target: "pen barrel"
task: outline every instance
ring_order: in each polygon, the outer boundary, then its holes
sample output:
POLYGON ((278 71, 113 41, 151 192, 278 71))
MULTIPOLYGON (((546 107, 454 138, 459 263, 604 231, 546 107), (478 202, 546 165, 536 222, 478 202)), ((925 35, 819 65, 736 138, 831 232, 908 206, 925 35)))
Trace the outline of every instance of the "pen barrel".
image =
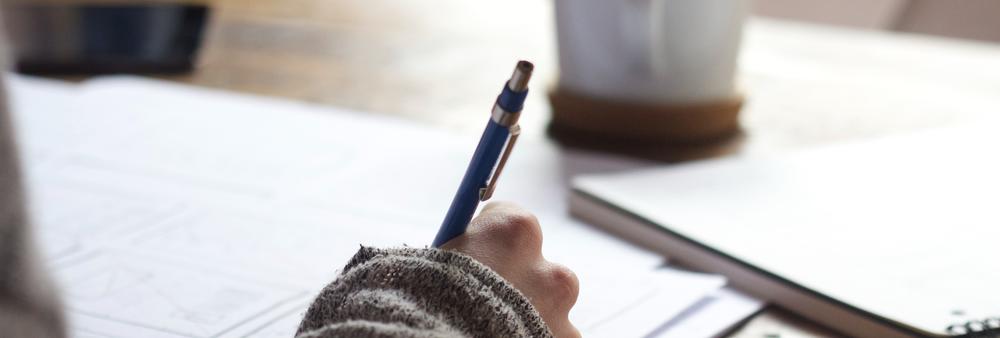
POLYGON ((442 224, 433 242, 433 247, 439 247, 450 240, 464 233, 476 210, 480 201, 490 194, 495 186, 495 176, 491 184, 490 178, 509 139, 512 128, 517 128, 517 122, 528 92, 528 85, 534 66, 529 61, 519 61, 511 77, 505 84, 495 103, 488 123, 442 224), (486 191, 488 185, 490 190, 486 191))
POLYGON ((479 142, 459 187, 436 237, 433 243, 433 247, 439 247, 448 241, 464 233, 476 210, 480 201, 480 192, 486 185, 507 140, 510 132, 509 128, 501 125, 490 119, 479 142))

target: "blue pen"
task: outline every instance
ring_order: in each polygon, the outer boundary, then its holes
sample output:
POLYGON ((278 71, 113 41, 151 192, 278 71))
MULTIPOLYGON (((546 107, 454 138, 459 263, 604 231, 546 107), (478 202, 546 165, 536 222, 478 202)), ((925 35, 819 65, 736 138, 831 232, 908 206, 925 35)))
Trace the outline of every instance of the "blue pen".
POLYGON ((520 131, 517 122, 528 92, 527 85, 534 67, 529 61, 519 61, 511 77, 504 86, 493 107, 490 120, 489 120, 455 196, 440 228, 433 242, 433 247, 438 247, 450 240, 464 233, 480 201, 487 201, 492 195, 498 178, 508 158, 520 131))

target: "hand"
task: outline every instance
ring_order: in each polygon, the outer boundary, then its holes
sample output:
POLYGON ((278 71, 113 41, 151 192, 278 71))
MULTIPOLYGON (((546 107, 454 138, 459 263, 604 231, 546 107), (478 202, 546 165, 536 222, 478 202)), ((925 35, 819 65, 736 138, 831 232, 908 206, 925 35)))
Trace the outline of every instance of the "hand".
POLYGON ((579 283, 575 274, 566 267, 546 261, 541 253, 542 235, 540 226, 535 216, 515 205, 508 203, 490 203, 484 207, 478 216, 472 220, 466 233, 449 241, 443 245, 441 249, 452 250, 466 254, 493 269, 524 294, 538 311, 555 336, 560 338, 581 336, 568 319, 568 313, 576 301, 579 290, 579 283))

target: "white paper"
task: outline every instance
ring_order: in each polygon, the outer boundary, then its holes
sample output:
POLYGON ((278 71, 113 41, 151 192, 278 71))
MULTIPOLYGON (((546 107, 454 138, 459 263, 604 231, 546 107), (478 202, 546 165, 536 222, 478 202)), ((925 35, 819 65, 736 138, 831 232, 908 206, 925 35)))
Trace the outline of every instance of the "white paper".
POLYGON ((679 338, 702 337, 718 337, 725 333, 735 325, 749 317, 763 308, 764 302, 732 289, 728 288, 722 288, 697 303, 659 328, 653 333, 646 337, 651 338, 679 338))
POLYGON ((640 337, 652 332, 663 323, 671 319, 723 286, 725 282, 724 277, 671 269, 661 269, 638 275, 608 275, 607 272, 584 273, 580 278, 590 282, 581 284, 581 308, 575 308, 569 317, 586 337, 640 337))
POLYGON ((125 252, 101 251, 78 262, 57 268, 57 279, 63 283, 67 307, 77 314, 77 325, 85 325, 92 330, 116 336, 130 336, 127 332, 107 328, 121 322, 173 334, 200 337, 215 337, 249 318, 274 306, 301 294, 293 288, 267 284, 224 275, 212 270, 211 266, 196 267, 189 265, 179 265, 155 257, 131 254, 125 252), (92 321, 87 323, 79 322, 85 317, 91 317, 92 321), (106 321, 112 325, 101 325, 106 321))
MULTIPOLYGON (((72 88, 15 77, 8 80, 13 90, 25 152, 43 155, 28 161, 29 192, 39 233, 71 309, 74 329, 80 336, 126 337, 131 336, 290 336, 311 298, 334 277, 360 245, 423 247, 431 241, 479 135, 452 135, 388 119, 294 102, 247 96, 133 78, 101 79, 72 88)), ((722 285, 720 277, 655 269, 663 259, 569 218, 564 211, 570 171, 594 173, 638 167, 646 164, 561 152, 549 143, 528 139, 518 145, 496 193, 497 199, 518 201, 538 215, 543 227, 546 258, 570 266, 582 279, 580 299, 571 316, 586 335, 604 336, 628 328, 628 335, 644 335, 722 285)))

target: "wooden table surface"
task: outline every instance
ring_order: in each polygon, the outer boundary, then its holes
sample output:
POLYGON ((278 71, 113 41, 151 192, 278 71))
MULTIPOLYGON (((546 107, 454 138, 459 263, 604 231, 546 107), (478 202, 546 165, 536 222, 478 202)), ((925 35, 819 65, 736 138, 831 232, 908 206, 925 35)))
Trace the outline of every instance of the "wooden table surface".
MULTIPOLYGON (((283 0, 224 0, 211 3, 215 10, 196 73, 167 78, 192 84, 321 103, 400 117, 453 130, 474 131, 479 129, 502 80, 508 76, 516 59, 534 60, 538 72, 532 84, 537 94, 530 97, 521 123, 528 137, 543 137, 550 110, 543 91, 557 83, 557 69, 552 2, 540 0, 474 1, 448 0, 283 0)), ((723 153, 761 153, 867 138, 971 120, 986 114, 998 113, 1000 98, 1000 48, 990 45, 752 19, 747 26, 741 59, 740 82, 749 99, 742 116, 745 136, 723 153)), ((834 334, 776 308, 768 308, 729 336, 734 337, 830 337, 834 334)))

